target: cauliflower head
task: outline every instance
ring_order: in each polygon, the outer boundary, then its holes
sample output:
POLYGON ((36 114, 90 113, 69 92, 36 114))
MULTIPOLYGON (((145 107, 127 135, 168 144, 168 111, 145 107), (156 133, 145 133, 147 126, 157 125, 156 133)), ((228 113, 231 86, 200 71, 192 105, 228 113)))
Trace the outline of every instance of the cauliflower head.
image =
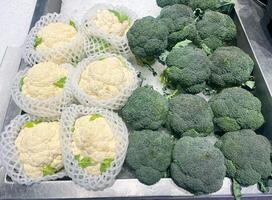
POLYGON ((48 122, 32 121, 24 124, 15 141, 15 143, 18 155, 20 161, 23 166, 24 171, 26 175, 32 178, 38 178, 44 176, 51 175, 61 170, 63 167, 61 150, 59 138, 59 132, 60 126, 59 122, 48 122))

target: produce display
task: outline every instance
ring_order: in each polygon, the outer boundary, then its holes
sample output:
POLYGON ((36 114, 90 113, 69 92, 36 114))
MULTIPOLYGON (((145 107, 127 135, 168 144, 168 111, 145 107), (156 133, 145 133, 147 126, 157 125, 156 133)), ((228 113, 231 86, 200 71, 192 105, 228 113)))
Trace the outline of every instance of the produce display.
POLYGON ((171 178, 176 185, 195 195, 209 194, 219 191, 226 176, 231 179, 234 196, 239 199, 242 187, 258 184, 263 192, 271 178, 271 145, 269 140, 261 134, 265 119, 262 112, 262 102, 255 96, 254 69, 254 60, 245 52, 236 46, 237 27, 229 14, 234 4, 230 1, 212 0, 208 1, 192 0, 157 0, 158 6, 163 7, 157 17, 147 16, 138 19, 134 13, 126 8, 100 4, 88 10, 80 24, 67 17, 54 13, 41 17, 29 34, 24 51, 24 59, 31 65, 26 70, 19 72, 11 89, 13 99, 20 108, 28 114, 17 116, 6 128, 0 137, 0 157, 8 174, 15 182, 28 185, 46 180, 53 180, 66 175, 79 185, 88 190, 102 190, 113 185, 124 164, 126 169, 141 183, 148 186, 156 184, 163 178, 171 178), (159 86, 153 82, 145 81, 152 78, 159 82, 159 86), (145 76, 147 70, 151 76, 145 76))

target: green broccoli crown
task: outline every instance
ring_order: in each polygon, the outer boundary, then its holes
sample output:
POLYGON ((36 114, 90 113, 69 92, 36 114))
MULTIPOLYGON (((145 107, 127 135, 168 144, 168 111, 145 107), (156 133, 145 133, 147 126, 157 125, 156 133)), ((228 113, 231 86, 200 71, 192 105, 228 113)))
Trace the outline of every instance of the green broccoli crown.
POLYGON ((163 53, 167 46, 168 29, 166 25, 165 24, 150 16, 140 19, 135 21, 135 22, 132 26, 127 33, 128 43, 133 54, 138 58, 144 61, 150 62, 152 61, 162 53, 163 53))
POLYGON ((196 25, 199 35, 202 40, 202 44, 203 43, 209 47, 210 49, 214 50, 220 46, 217 45, 232 44, 235 40, 237 31, 234 23, 230 16, 218 12, 212 11, 206 11, 202 19, 197 22, 196 25), (222 43, 218 42, 222 40, 222 43))
POLYGON ((238 130, 243 129, 256 129, 260 127, 264 122, 264 118, 261 112, 261 103, 259 99, 254 96, 246 90, 241 88, 236 87, 234 88, 228 88, 223 90, 212 98, 210 99, 209 103, 213 111, 215 117, 214 120, 215 125, 225 132, 238 130))
POLYGON ((269 140, 263 136, 257 135, 254 131, 247 129, 237 131, 225 133, 216 144, 217 147, 220 148, 224 155, 226 160, 227 174, 228 177, 233 178, 242 185, 245 186, 253 185, 260 181, 266 178, 270 175, 272 170, 270 158, 271 148, 269 140))
POLYGON ((172 131, 179 136, 204 136, 208 135, 212 133, 214 129, 213 120, 213 113, 208 103, 202 98, 198 96, 194 95, 184 94, 179 95, 174 97, 169 101, 169 112, 167 122, 167 127, 172 131))
POLYGON ((222 187, 224 178, 226 173, 226 168, 224 164, 224 156, 220 150, 215 147, 212 142, 205 137, 195 137, 195 138, 186 136, 182 138, 177 141, 174 147, 172 156, 173 160, 171 167, 171 176, 175 183, 181 187, 197 195, 210 193, 218 191, 222 187))
POLYGON ((210 70, 212 63, 207 56, 202 50, 197 48, 193 46, 185 46, 187 47, 175 48, 168 55, 166 60, 166 64, 169 68, 165 72, 166 79, 169 81, 170 85, 174 86, 178 86, 183 89, 187 92, 191 93, 199 93, 205 88, 206 82, 209 79, 211 72, 210 70), (198 85, 197 89, 192 90, 193 86, 194 88, 198 85))
POLYGON ((173 146, 173 142, 172 138, 168 134, 157 131, 145 130, 141 131, 136 131, 132 132, 129 136, 129 144, 126 158, 126 162, 135 172, 136 176, 139 180, 139 181, 145 183, 143 184, 151 185, 159 181, 164 175, 167 169, 171 163, 171 157, 173 146))
POLYGON ((239 48, 237 47, 232 46, 228 47, 221 47, 219 48, 212 54, 211 59, 214 65, 211 68, 211 83, 218 87, 225 88, 223 87, 239 86, 246 82, 250 77, 254 67, 254 63, 250 56, 243 51, 239 48))
POLYGON ((165 122, 167 117, 168 111, 168 102, 166 98, 156 91, 149 87, 140 87, 134 91, 121 111, 121 115, 128 125, 132 128, 136 130, 147 129, 155 130, 161 127, 165 122))
POLYGON ((164 7, 170 5, 179 4, 183 4, 187 5, 189 0, 157 0, 157 5, 161 7, 164 7))

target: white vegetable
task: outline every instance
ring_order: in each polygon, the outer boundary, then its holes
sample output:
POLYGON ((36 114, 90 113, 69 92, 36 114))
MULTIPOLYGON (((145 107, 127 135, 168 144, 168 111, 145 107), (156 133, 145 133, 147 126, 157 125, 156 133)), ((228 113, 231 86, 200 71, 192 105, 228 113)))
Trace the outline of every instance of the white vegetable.
POLYGON ((58 122, 41 122, 33 125, 33 127, 29 126, 23 127, 18 136, 15 142, 20 161, 22 164, 26 175, 33 178, 38 178, 44 176, 46 172, 43 171, 47 168, 52 168, 56 172, 63 168, 60 143, 59 140, 59 126, 60 126, 58 122))

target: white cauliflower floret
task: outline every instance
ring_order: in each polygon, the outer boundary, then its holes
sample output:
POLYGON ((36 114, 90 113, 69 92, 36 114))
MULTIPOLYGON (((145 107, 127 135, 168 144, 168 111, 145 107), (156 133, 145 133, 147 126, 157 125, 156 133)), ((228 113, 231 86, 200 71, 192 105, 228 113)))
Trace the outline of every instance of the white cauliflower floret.
POLYGON ((128 19, 119 21, 121 20, 116 16, 117 11, 105 10, 99 10, 95 16, 91 19, 99 29, 108 34, 111 34, 117 36, 123 36, 129 28, 129 26, 130 24, 128 19))
POLYGON ((59 130, 60 126, 59 122, 43 122, 39 123, 27 122, 25 126, 21 130, 15 142, 20 161, 22 164, 26 175, 33 178, 38 178, 43 176, 52 174, 58 171, 63 168, 61 149, 59 139, 59 130), (33 125, 29 126, 30 123, 33 123, 33 125))
POLYGON ((105 118, 98 114, 93 115, 85 116, 79 118, 75 121, 74 130, 72 134, 72 140, 73 138, 72 147, 72 151, 75 156, 77 161, 79 162, 79 166, 83 168, 90 174, 94 175, 98 175, 102 173, 101 168, 101 164, 105 159, 114 160, 116 155, 116 142, 112 131, 110 126, 108 122, 105 118))
POLYGON ((127 67, 119 58, 115 57, 109 57, 102 60, 98 60, 93 62, 88 65, 82 73, 79 82, 79 87, 87 94, 98 99, 107 99, 112 98, 119 95, 122 89, 128 86, 131 82, 133 78, 133 74, 127 67))
POLYGON ((29 69, 22 80, 22 85, 21 89, 24 96, 29 97, 34 99, 43 100, 59 95, 63 88, 63 83, 64 85, 67 75, 67 69, 51 62, 43 62, 33 66, 33 67, 29 69))

